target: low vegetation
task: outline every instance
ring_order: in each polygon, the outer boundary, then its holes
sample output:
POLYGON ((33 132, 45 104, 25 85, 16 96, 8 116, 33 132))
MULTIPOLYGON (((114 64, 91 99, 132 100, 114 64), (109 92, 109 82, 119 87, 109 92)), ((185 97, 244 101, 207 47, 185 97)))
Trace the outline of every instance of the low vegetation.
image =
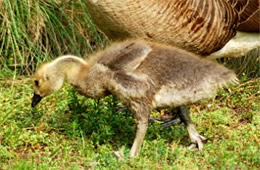
MULTIPOLYGON (((120 161, 114 156, 113 151, 121 150, 128 156, 135 133, 135 125, 133 116, 112 96, 99 100, 88 99, 78 94, 73 88, 68 85, 57 93, 46 98, 35 109, 31 109, 32 86, 29 78, 21 77, 16 80, 0 79, 0 168, 5 169, 82 169, 86 168, 103 169, 184 169, 260 169, 259 139, 260 135, 260 79, 250 79, 242 78, 240 85, 221 90, 215 99, 191 106, 191 115, 200 134, 205 136, 209 139, 204 145, 203 151, 186 149, 190 142, 187 132, 183 124, 168 128, 160 127, 160 123, 150 124, 139 158, 130 160, 126 157, 125 161, 120 161)), ((158 116, 164 112, 154 112, 152 116, 158 116)))

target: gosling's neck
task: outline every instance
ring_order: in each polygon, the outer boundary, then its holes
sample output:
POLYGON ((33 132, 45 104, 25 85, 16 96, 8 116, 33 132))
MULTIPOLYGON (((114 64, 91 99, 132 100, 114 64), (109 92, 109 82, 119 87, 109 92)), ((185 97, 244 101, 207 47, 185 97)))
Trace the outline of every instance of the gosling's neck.
POLYGON ((58 58, 51 63, 50 64, 49 68, 57 78, 61 78, 64 82, 64 80, 69 83, 73 85, 77 84, 78 76, 81 70, 87 67, 87 63, 81 58, 74 56, 70 55, 66 55, 58 58))

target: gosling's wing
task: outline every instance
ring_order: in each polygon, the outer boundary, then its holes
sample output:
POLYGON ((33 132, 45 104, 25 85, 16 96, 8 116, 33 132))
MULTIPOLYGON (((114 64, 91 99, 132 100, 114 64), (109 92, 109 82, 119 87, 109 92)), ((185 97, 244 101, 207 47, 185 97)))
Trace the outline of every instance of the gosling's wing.
POLYGON ((109 90, 118 97, 125 102, 129 102, 124 100, 136 98, 141 98, 149 96, 149 94, 153 94, 153 92, 155 88, 153 84, 149 78, 144 74, 135 74, 137 73, 118 71, 120 72, 115 72, 112 79, 110 79, 108 84, 109 86, 109 90))
POLYGON ((103 55, 99 61, 100 64, 102 64, 107 67, 113 71, 118 71, 123 70, 127 72, 131 71, 138 67, 142 61, 146 58, 151 50, 150 46, 146 44, 141 41, 126 41, 126 42, 115 44, 113 45, 105 51, 102 55, 103 55))

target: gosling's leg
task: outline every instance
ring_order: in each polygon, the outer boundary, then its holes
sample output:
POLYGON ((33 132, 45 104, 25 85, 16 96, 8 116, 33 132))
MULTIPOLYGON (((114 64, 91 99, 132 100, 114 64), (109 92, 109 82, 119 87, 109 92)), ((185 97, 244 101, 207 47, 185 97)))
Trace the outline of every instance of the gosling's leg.
POLYGON ((136 136, 134 140, 133 144, 130 151, 130 158, 137 157, 141 149, 141 146, 145 135, 148 127, 148 120, 151 110, 149 103, 142 100, 140 101, 136 101, 131 104, 131 109, 134 111, 137 124, 137 127, 136 136))
MULTIPOLYGON (((137 126, 136 135, 132 146, 130 152, 130 158, 136 157, 138 156, 141 149, 141 146, 147 130, 148 126, 148 122, 149 116, 151 112, 151 105, 148 100, 148 102, 147 103, 144 99, 140 99, 140 100, 137 99, 133 101, 127 106, 131 106, 128 108, 134 113, 136 120, 137 126)), ((124 159, 124 156, 122 152, 118 151, 114 152, 115 156, 122 160, 124 159)))
POLYGON ((148 127, 148 121, 138 121, 137 123, 137 127, 136 136, 134 140, 134 142, 131 148, 130 155, 131 159, 133 157, 137 157, 140 151, 142 143, 148 127))
POLYGON ((208 139, 203 136, 199 135, 199 134, 195 128, 190 117, 189 113, 189 109, 186 107, 178 107, 178 112, 182 121, 185 125, 188 131, 190 139, 191 139, 192 143, 189 148, 191 149, 195 147, 198 147, 199 150, 202 150, 203 146, 203 145, 202 141, 204 141, 208 139))
MULTIPOLYGON (((132 146, 130 152, 130 158, 136 157, 138 156, 141 149, 141 146, 147 130, 148 126, 148 117, 145 119, 138 119, 137 117, 137 129, 135 138, 132 146)), ((124 158, 124 156, 122 152, 120 151, 115 151, 114 153, 116 157, 120 160, 123 160, 124 158)))

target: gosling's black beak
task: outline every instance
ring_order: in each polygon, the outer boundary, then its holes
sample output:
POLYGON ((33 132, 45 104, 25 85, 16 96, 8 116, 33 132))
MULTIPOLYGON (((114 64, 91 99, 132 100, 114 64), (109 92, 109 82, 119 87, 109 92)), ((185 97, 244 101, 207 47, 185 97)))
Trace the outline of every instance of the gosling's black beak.
POLYGON ((32 99, 31 107, 34 107, 41 101, 42 97, 34 92, 34 95, 32 99))

